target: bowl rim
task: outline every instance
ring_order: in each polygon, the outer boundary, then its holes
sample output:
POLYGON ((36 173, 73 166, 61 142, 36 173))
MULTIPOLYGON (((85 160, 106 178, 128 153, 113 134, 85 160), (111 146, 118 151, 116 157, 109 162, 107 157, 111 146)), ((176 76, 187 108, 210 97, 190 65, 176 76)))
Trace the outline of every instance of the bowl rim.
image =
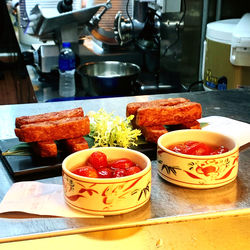
POLYGON ((109 60, 107 61, 93 61, 87 62, 78 66, 77 68, 77 72, 82 76, 92 78, 100 78, 104 79, 119 78, 126 77, 137 76, 141 71, 141 67, 138 65, 134 63, 129 62, 115 61, 109 60), (128 66, 132 66, 135 70, 136 68, 135 72, 128 74, 119 76, 113 75, 115 76, 109 75, 111 76, 104 76, 92 75, 88 74, 82 70, 82 69, 87 67, 91 65, 100 65, 103 64, 114 64, 112 65, 121 64, 128 66))
POLYGON ((144 154, 138 151, 132 149, 119 147, 97 147, 95 148, 90 148, 75 152, 69 155, 63 160, 62 165, 62 171, 69 176, 74 179, 86 182, 89 182, 94 183, 92 182, 101 183, 108 183, 112 182, 113 184, 114 180, 116 183, 130 181, 134 179, 137 179, 138 177, 146 175, 147 173, 151 171, 151 160, 144 154), (73 173, 69 170, 66 167, 66 162, 72 157, 79 154, 79 155, 84 151, 97 151, 98 149, 109 150, 107 149, 123 151, 122 150, 130 151, 139 155, 146 160, 146 167, 139 172, 132 175, 122 177, 112 178, 96 178, 81 176, 73 173))
MULTIPOLYGON (((204 160, 211 159, 215 159, 227 157, 233 154, 238 151, 239 151, 239 146, 237 142, 233 137, 220 133, 212 131, 203 130, 191 129, 181 129, 183 130, 179 130, 171 131, 160 136, 157 141, 157 146, 161 148, 161 149, 169 154, 179 157, 184 158, 193 159, 204 160), (173 134, 177 134, 183 132, 194 133, 198 133, 211 134, 221 136, 230 140, 234 143, 234 147, 228 151, 224 153, 220 154, 212 155, 191 155, 179 153, 173 151, 167 148, 161 144, 161 142, 163 139, 163 138, 173 134)), ((157 151, 158 153, 158 148, 157 151)))

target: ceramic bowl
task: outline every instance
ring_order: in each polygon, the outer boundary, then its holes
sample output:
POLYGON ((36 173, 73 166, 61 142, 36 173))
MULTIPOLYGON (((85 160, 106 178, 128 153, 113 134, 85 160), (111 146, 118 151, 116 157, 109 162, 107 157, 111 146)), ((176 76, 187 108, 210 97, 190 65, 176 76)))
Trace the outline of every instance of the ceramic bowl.
POLYGON ((180 130, 167 133, 163 135, 158 139, 157 150, 157 154, 158 174, 164 179, 174 184, 185 187, 199 189, 204 189, 213 188, 225 185, 233 181, 237 177, 238 169, 239 148, 235 140, 227 136, 218 133, 207 131, 186 129, 188 130, 180 130), (171 145, 182 142, 189 141, 189 140, 198 141, 212 145, 223 146, 227 147, 229 151, 225 153, 214 155, 200 156, 180 154, 166 148, 171 145))
POLYGON ((126 213, 134 210, 144 205, 149 201, 151 193, 151 160, 145 155, 137 151, 129 149, 114 147, 102 147, 98 148, 93 148, 80 151, 72 154, 65 158, 62 164, 62 170, 64 194, 65 199, 67 204, 76 209, 84 212, 99 215, 114 215, 126 213), (77 175, 71 172, 78 164, 85 162, 94 151, 101 151, 107 155, 108 160, 113 160, 121 158, 128 158, 140 166, 143 170, 138 173, 128 176, 116 178, 91 178, 77 175))

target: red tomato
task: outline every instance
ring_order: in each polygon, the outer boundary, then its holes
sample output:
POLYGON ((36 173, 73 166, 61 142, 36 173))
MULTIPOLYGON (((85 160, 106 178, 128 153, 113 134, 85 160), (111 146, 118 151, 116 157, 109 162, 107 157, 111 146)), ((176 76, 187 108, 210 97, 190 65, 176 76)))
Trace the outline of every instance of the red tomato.
POLYGON ((122 168, 124 169, 135 165, 136 164, 129 159, 127 158, 121 158, 117 160, 115 160, 110 162, 109 164, 111 168, 122 168))
POLYGON ((126 170, 123 168, 117 168, 115 169, 114 169, 113 173, 113 177, 117 178, 115 177, 121 177, 126 176, 126 170))
POLYGON ((226 147, 223 146, 219 146, 221 147, 217 147, 219 148, 217 149, 210 154, 212 155, 221 154, 229 151, 228 150, 226 147))
POLYGON ((80 167, 76 169, 73 171, 72 172, 72 173, 82 176, 94 178, 98 178, 98 176, 97 172, 95 168, 91 166, 83 166, 81 167, 80 167))
POLYGON ((107 167, 108 166, 107 157, 105 154, 99 151, 95 151, 97 152, 93 152, 90 156, 88 160, 88 164, 92 166, 97 169, 104 167, 107 167))
POLYGON ((91 154, 87 161, 87 165, 86 165, 79 167, 73 171, 71 171, 75 174, 82 176, 96 178, 112 178, 121 177, 134 174, 141 171, 141 170, 142 169, 129 159, 127 158, 122 158, 108 162, 107 160, 107 156, 103 153, 99 151, 96 151, 91 154))
POLYGON ((101 168, 97 170, 98 176, 100 178, 112 178, 113 176, 113 171, 108 167, 104 167, 102 168, 101 168))
POLYGON ((126 175, 129 176, 127 175, 132 175, 141 171, 141 168, 137 166, 132 166, 126 169, 126 175))
POLYGON ((177 153, 183 153, 183 151, 185 148, 183 144, 179 144, 175 145, 172 145, 167 148, 177 153))
POLYGON ((186 151, 191 147, 192 147, 198 143, 199 142, 191 141, 187 141, 187 142, 176 144, 169 146, 168 148, 173 151, 179 153, 187 154, 186 151))
POLYGON ((223 146, 218 147, 214 149, 215 148, 204 143, 196 141, 186 141, 186 142, 173 145, 172 145, 167 148, 175 152, 180 153, 191 155, 212 155, 224 153, 228 151, 228 149, 223 146))
POLYGON ((192 145, 187 145, 184 151, 183 152, 184 154, 195 155, 210 155, 211 151, 212 153, 212 148, 207 145, 204 143, 199 142, 195 142, 195 143, 190 144, 192 145))
MULTIPOLYGON (((184 141, 184 146, 192 146, 200 142, 194 141, 186 141, 185 143, 184 141)), ((183 145, 183 144, 182 143, 182 145, 183 145)))

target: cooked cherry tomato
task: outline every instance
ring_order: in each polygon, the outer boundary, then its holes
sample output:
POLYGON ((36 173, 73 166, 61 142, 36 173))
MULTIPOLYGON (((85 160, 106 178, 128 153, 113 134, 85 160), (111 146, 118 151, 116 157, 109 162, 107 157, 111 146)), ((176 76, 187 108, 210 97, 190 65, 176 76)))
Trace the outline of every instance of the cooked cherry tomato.
POLYGON ((118 168, 114 169, 113 173, 113 177, 122 177, 126 176, 126 170, 123 168, 118 168))
POLYGON ((87 161, 87 165, 79 167, 73 171, 72 172, 81 176, 91 177, 96 178, 113 178, 126 176, 131 175, 137 173, 141 171, 141 168, 134 163, 134 162, 127 158, 122 158, 115 160, 113 160, 108 162, 107 157, 105 154, 99 151, 95 151, 97 152, 92 153, 87 161))
POLYGON ((213 147, 204 143, 196 141, 186 141, 186 142, 173 145, 172 145, 167 148, 175 152, 184 154, 193 155, 212 155, 224 153, 228 151, 228 149, 223 146, 215 147, 213 147))
POLYGON ((84 166, 80 167, 76 169, 73 171, 71 171, 75 174, 82 176, 94 178, 98 178, 98 174, 95 168, 91 166, 84 166))
POLYGON ((97 170, 98 176, 100 178, 112 178, 113 176, 113 170, 112 172, 111 168, 107 167, 102 167, 104 168, 101 168, 97 170))
POLYGON ((124 169, 135 165, 135 163, 129 159, 127 158, 122 158, 109 162, 109 166, 112 168, 122 168, 124 169))
POLYGON ((132 166, 126 169, 126 175, 129 176, 127 175, 132 175, 141 171, 141 168, 138 166, 132 166))
POLYGON ((183 144, 179 144, 175 145, 172 145, 167 148, 177 153, 182 153, 184 151, 185 147, 183 144))
POLYGON ((229 151, 228 150, 228 149, 223 146, 220 146, 220 147, 211 153, 211 155, 221 154, 229 151))
POLYGON ((97 169, 104 167, 107 167, 108 165, 107 157, 103 152, 97 151, 95 152, 93 152, 90 156, 87 162, 89 162, 87 163, 97 169))
POLYGON ((212 152, 212 148, 207 145, 204 143, 198 142, 194 142, 194 143, 187 145, 186 146, 186 147, 183 152, 184 154, 195 155, 208 155, 212 152))

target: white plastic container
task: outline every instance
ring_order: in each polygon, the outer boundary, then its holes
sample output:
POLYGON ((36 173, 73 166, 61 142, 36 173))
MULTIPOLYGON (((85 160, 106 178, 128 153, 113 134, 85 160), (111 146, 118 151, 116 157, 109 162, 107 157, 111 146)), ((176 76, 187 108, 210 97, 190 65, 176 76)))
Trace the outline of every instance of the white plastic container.
POLYGON ((239 21, 237 25, 236 25, 232 34, 231 49, 230 57, 230 61, 233 65, 242 66, 246 66, 250 67, 250 12, 249 14, 245 14, 239 21))
POLYGON ((221 90, 237 88, 246 86, 250 86, 250 17, 250 13, 246 13, 241 19, 230 19, 217 21, 207 24, 206 40, 204 44, 203 76, 204 82, 204 88, 207 90, 221 90))

